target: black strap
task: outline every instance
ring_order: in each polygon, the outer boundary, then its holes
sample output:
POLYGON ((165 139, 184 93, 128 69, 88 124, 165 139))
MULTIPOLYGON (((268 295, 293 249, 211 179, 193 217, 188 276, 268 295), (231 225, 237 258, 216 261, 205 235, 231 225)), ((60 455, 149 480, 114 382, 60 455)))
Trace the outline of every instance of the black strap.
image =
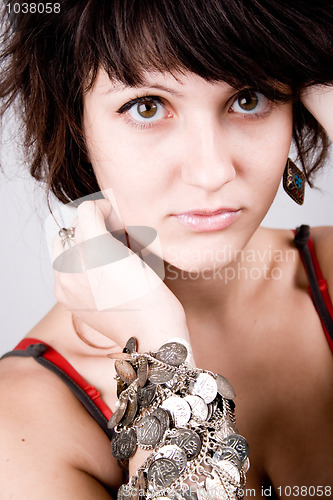
POLYGON ((69 377, 69 375, 56 365, 42 356, 47 349, 47 345, 41 343, 29 345, 26 350, 18 350, 9 352, 2 356, 0 359, 14 356, 27 357, 32 357, 40 364, 54 373, 64 382, 80 401, 86 409, 107 435, 111 439, 114 433, 113 429, 109 429, 107 426, 107 419, 93 401, 79 385, 69 377))
POLYGON ((312 293, 313 301, 320 317, 330 337, 333 339, 333 321, 321 293, 318 283, 310 251, 308 247, 308 241, 310 237, 310 227, 307 225, 302 225, 296 229, 296 234, 294 240, 296 246, 301 253, 303 260, 305 269, 307 274, 310 287, 312 293))

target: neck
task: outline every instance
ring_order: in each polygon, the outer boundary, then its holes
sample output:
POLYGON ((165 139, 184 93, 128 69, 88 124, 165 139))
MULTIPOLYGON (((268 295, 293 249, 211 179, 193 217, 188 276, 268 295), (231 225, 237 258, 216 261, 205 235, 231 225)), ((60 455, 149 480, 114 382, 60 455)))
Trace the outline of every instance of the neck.
POLYGON ((166 271, 165 283, 182 304, 187 314, 202 315, 215 313, 221 316, 230 309, 230 305, 241 302, 250 294, 254 293, 260 283, 269 275, 272 264, 270 261, 262 231, 257 231, 242 250, 236 253, 235 258, 232 254, 225 265, 214 263, 209 266, 203 267, 203 271, 187 272, 167 264, 166 271))

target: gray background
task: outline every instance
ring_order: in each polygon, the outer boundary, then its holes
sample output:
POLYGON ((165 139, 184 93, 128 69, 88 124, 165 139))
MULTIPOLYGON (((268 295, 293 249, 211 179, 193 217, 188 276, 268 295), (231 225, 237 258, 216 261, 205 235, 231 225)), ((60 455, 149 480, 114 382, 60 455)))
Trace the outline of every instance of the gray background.
MULTIPOLYGON (((10 133, 8 125, 3 131, 0 144, 0 160, 5 172, 0 174, 0 232, 1 236, 0 255, 0 355, 13 347, 43 316, 54 304, 52 268, 48 248, 50 236, 46 237, 45 224, 49 214, 44 189, 29 178, 25 159, 20 157, 16 126, 12 124, 10 133)), ((333 225, 333 161, 331 160, 324 172, 318 175, 316 183, 319 189, 314 191, 307 188, 305 204, 302 208, 298 206, 280 188, 277 197, 265 219, 263 225, 274 227, 294 228, 304 222, 311 225, 333 225)))

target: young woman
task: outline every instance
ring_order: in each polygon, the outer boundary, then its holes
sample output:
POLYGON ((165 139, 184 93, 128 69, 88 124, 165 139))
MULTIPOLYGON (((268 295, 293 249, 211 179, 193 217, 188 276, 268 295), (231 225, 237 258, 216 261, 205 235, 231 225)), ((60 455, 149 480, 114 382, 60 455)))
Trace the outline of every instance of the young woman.
MULTIPOLYGON (((110 451, 110 440, 74 393, 63 382, 69 378, 35 363, 43 357, 66 370, 72 379, 77 377, 58 353, 87 381, 85 390, 95 401, 99 390, 104 417, 118 410, 114 363, 106 354, 117 357, 130 337, 136 337, 139 353, 155 352, 172 338, 192 348, 196 367, 225 376, 235 387, 237 426, 250 445, 250 462, 244 496, 290 497, 331 496, 332 478, 333 408, 332 307, 328 289, 333 289, 332 228, 311 228, 311 239, 303 226, 295 245, 293 231, 265 229, 259 226, 273 200, 283 173, 287 192, 300 204, 304 178, 311 184, 314 172, 324 165, 333 128, 332 8, 329 2, 320 0, 314 5, 265 0, 98 1, 54 3, 52 12, 36 13, 19 2, 20 14, 4 5, 3 62, 0 89, 4 110, 16 102, 23 118, 32 174, 64 203, 79 200, 74 229, 63 228, 53 242, 57 304, 18 347, 19 359, 11 354, 1 361, 1 489, 5 498, 54 499, 109 499, 124 481, 122 470, 110 451), (293 141, 301 173, 287 158, 293 141)), ((151 452, 139 449, 128 461, 131 476, 151 452)), ((197 498, 224 498, 202 493, 199 477, 197 498)), ((243 494, 225 491, 225 499, 243 494)), ((172 498, 156 492, 155 498, 172 498)))

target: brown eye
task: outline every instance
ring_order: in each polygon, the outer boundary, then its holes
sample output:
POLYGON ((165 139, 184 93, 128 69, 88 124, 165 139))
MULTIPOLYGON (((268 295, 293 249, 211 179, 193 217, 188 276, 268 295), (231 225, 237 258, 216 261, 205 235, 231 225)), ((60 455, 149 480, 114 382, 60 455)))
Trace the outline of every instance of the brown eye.
POLYGON ((239 106, 242 110, 247 111, 253 111, 257 106, 259 102, 258 96, 254 93, 246 92, 248 93, 239 96, 237 100, 239 106))
POLYGON ((140 116, 144 118, 152 118, 156 115, 158 108, 156 102, 147 100, 147 101, 142 102, 137 105, 137 111, 140 116))
POLYGON ((169 116, 169 112, 162 101, 162 99, 157 96, 142 96, 125 103, 117 112, 121 114, 126 114, 127 118, 135 125, 142 128, 151 127, 163 122, 163 120, 169 116))
POLYGON ((237 95, 231 107, 230 106, 230 111, 242 115, 247 115, 262 116, 266 114, 270 111, 271 107, 271 103, 268 98, 259 92, 250 90, 244 90, 237 95))

